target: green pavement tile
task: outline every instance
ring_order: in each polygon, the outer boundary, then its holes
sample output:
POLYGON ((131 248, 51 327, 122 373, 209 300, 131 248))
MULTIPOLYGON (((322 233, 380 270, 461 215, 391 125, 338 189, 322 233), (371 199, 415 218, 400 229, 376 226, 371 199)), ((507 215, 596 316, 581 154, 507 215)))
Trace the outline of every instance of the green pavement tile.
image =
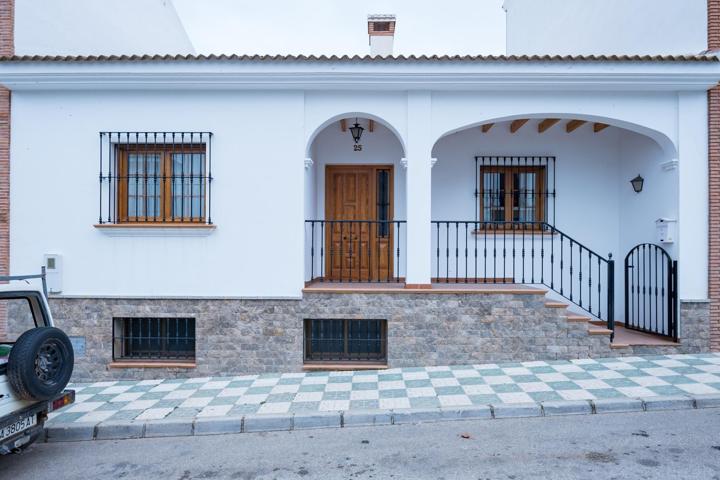
POLYGON ((686 395, 686 392, 672 385, 664 385, 660 386, 653 386, 645 387, 659 395, 666 395, 670 396, 675 395, 686 395))
POLYGON ((526 383, 539 382, 540 380, 534 375, 510 375, 511 379, 516 383, 526 383))
POLYGON ((137 399, 140 400, 158 400, 163 398, 169 393, 167 392, 147 392, 137 399))
POLYGON ((415 388, 428 387, 432 387, 432 382, 428 379, 419 379, 417 380, 405 380, 404 382, 407 388, 415 388))
POLYGON ((498 364, 498 367, 501 368, 510 368, 523 367, 523 366, 521 362, 508 362, 506 363, 498 364))
POLYGON ((626 397, 622 393, 617 390, 610 388, 605 388, 603 389, 596 389, 590 390, 588 391, 598 399, 607 398, 617 398, 626 397))
POLYGON ((578 365, 584 370, 589 372, 590 371, 608 370, 607 367, 600 363, 592 363, 594 364, 590 364, 578 365))
POLYGON ((200 388, 203 384, 201 383, 183 383, 178 386, 176 390, 195 390, 200 388))
POLYGON ((714 388, 720 390, 720 383, 716 383, 714 382, 712 383, 706 383, 706 385, 711 386, 709 387, 714 388))
POLYGON ((172 384, 183 383, 187 380, 178 378, 176 379, 166 379, 161 383, 168 384, 172 384))
MULTIPOLYGON (((428 374, 429 378, 454 378, 452 371, 429 371, 428 374)), ((482 373, 485 374, 485 372, 482 373)))
POLYGON ((246 380, 235 380, 230 382, 226 388, 234 388, 249 387, 253 384, 254 380, 250 380, 248 379, 246 380))
POLYGON ((320 402, 292 402, 288 411, 292 412, 313 411, 318 411, 320 402))
POLYGON ((97 394, 86 400, 85 401, 85 402, 89 401, 96 402, 109 402, 119 394, 97 394))
POLYGON ((417 397, 409 399, 411 408, 431 408, 440 407, 440 400, 436 397, 417 397))
POLYGON ((588 373, 584 372, 565 372, 564 375, 570 379, 573 380, 587 380, 596 379, 596 377, 588 373))
POLYGON ((369 382, 358 382, 352 384, 352 390, 354 391, 369 390, 376 390, 378 389, 378 385, 377 383, 369 382))
POLYGON ((266 373, 258 376, 259 379, 277 379, 281 378, 281 374, 279 373, 266 373))
POLYGON ((643 361, 633 362, 629 363, 634 367, 638 369, 650 368, 654 368, 658 366, 657 365, 651 362, 645 361, 647 360, 641 360, 643 361))
POLYGON ((379 374, 378 377, 378 381, 380 382, 397 381, 402 381, 403 379, 402 375, 403 374, 400 373, 396 374, 379 374))
POLYGON ((473 405, 484 405, 496 403, 502 403, 497 395, 491 394, 481 394, 477 395, 468 395, 468 397, 471 401, 473 405))
POLYGON ((195 417, 200 410, 199 408, 177 408, 171 412, 168 416, 168 418, 191 418, 195 417))
POLYGON ((326 372, 307 372, 306 374, 305 372, 305 377, 326 377, 330 375, 326 372))
POLYGON ((460 395, 465 393, 462 386, 442 386, 438 387, 434 387, 437 395, 460 395))
POLYGON ((697 358, 687 357, 682 358, 682 362, 686 364, 691 366, 702 365, 709 365, 710 363, 703 359, 697 358))
POLYGON ((265 402, 266 403, 291 402, 295 397, 295 393, 290 393, 286 393, 270 394, 267 398, 265 402))
MULTIPOLYGON (((483 376, 501 376, 499 375, 505 376, 506 374, 502 369, 498 368, 492 368, 494 369, 479 370, 479 373, 483 376)), ((529 370, 533 371, 532 369, 529 370)))
POLYGON ((352 381, 352 377, 351 375, 349 376, 333 376, 329 377, 328 381, 329 385, 331 383, 335 384, 336 383, 351 383, 352 381))
POLYGON ((278 381, 277 385, 298 385, 302 383, 303 378, 301 377, 291 377, 287 378, 283 377, 278 381))
MULTIPOLYGON (((354 371, 352 376, 374 376, 378 375, 378 371, 374 370, 362 370, 358 371, 354 371)), ((420 370, 425 370, 421 368, 420 370)))
POLYGON ((685 375, 691 374, 706 373, 701 370, 694 367, 688 366, 686 367, 667 367, 671 370, 677 373, 685 375))
POLYGON ((390 390, 381 390, 377 393, 379 393, 379 398, 403 398, 407 396, 407 391, 404 389, 392 389, 390 390))
POLYGON ((251 387, 246 390, 245 395, 269 394, 272 390, 274 386, 263 386, 259 387, 251 387))
POLYGON ((135 385, 139 382, 138 381, 132 380, 123 380, 121 381, 117 381, 115 384, 115 386, 122 386, 135 385))
POLYGON ((53 418, 50 422, 51 424, 62 423, 71 423, 77 420, 81 417, 87 413, 85 412, 65 412, 67 413, 62 413, 53 418))
MULTIPOLYGON (((298 392, 321 392, 325 391, 326 385, 324 384, 310 384, 308 385, 300 385, 298 392)), ((375 385, 375 388, 377 388, 377 384, 371 384, 375 385)))
POLYGON ((668 383, 674 385, 680 384, 695 383, 694 381, 682 375, 672 375, 670 376, 663 376, 659 378, 668 383))
POLYGON ((350 400, 351 391, 334 391, 332 392, 325 392, 323 395, 323 400, 350 400))
POLYGON ((580 386, 570 381, 560 381, 556 382, 545 382, 548 386, 554 390, 577 390, 582 388, 580 386))
POLYGON ((130 403, 131 402, 111 402, 113 403, 108 402, 101 405, 93 411, 112 411, 119 410, 130 403))
POLYGON ((237 405, 228 412, 227 416, 238 416, 246 414, 252 414, 257 413, 261 405, 258 404, 246 404, 242 405, 237 405))
POLYGON ((519 392, 523 391, 518 385, 514 384, 498 384, 496 385, 490 385, 494 392, 499 393, 504 393, 519 392))
MULTIPOLYGON (((196 391, 193 395, 190 396, 193 398, 200 398, 215 397, 223 390, 217 389, 211 389, 207 390, 200 390, 196 391)), ((268 393, 266 392, 257 392, 260 393, 268 393)))
MULTIPOLYGON (((462 385, 477 385, 486 384, 485 380, 481 377, 462 377, 457 379, 461 386, 462 385)), ((407 385, 408 381, 406 381, 407 385)))
POLYGON ((646 377, 647 373, 641 370, 637 369, 629 369, 627 370, 623 370, 617 371, 620 373, 624 376, 629 378, 636 377, 646 377))
POLYGON ((233 396, 229 397, 217 397, 210 401, 211 402, 207 405, 213 406, 226 405, 234 405, 236 402, 240 397, 238 396, 233 396))
POLYGON ((451 371, 457 371, 470 370, 474 370, 474 367, 471 365, 458 365, 456 366, 452 366, 450 367, 451 371))
POLYGON ((612 378, 610 379, 603 379, 603 381, 612 387, 637 387, 640 385, 635 382, 629 379, 623 378, 612 378))
POLYGON ((126 421, 133 420, 145 410, 121 410, 109 417, 106 421, 126 421))
POLYGON ((85 394, 98 394, 103 391, 109 387, 88 387, 84 389, 83 389, 82 393, 85 394))
POLYGON ((135 385, 126 392, 128 393, 147 392, 153 388, 154 388, 154 385, 135 385))
POLYGON ((549 364, 547 365, 569 365, 570 363, 569 361, 565 360, 549 360, 545 362, 549 364))
POLYGON ((558 393, 549 391, 544 392, 526 392, 535 402, 552 401, 565 400, 558 393))
POLYGON ((152 408, 174 408, 178 406, 186 400, 182 399, 161 399, 155 404, 154 404, 152 408))
POLYGON ((350 400, 350 409, 353 410, 379 409, 379 400, 350 400))
POLYGON ((552 373, 557 373, 557 371, 553 368, 549 366, 539 366, 537 367, 527 367, 531 372, 535 374, 552 373))

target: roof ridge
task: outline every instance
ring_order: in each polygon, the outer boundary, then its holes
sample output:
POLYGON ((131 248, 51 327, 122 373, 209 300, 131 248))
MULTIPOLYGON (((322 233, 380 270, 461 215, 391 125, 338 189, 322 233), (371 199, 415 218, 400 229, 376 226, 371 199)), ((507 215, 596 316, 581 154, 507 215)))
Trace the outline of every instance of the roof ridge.
POLYGON ((105 55, 24 55, 0 56, 0 62, 93 62, 140 61, 309 61, 340 62, 355 61, 368 62, 419 61, 454 61, 467 62, 490 61, 596 61, 619 62, 720 62, 717 56, 704 52, 697 54, 669 55, 658 54, 652 55, 549 55, 439 55, 435 54, 374 56, 370 55, 353 55, 257 54, 123 54, 105 55))

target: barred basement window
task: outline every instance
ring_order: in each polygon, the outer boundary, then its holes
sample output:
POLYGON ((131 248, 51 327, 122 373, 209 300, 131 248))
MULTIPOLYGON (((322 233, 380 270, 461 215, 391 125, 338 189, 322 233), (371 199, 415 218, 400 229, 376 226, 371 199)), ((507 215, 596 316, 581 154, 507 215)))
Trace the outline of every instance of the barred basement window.
POLYGON ((387 355, 387 321, 376 319, 306 319, 304 327, 305 333, 305 362, 365 362, 380 363, 386 361, 387 355))
POLYGON ((195 359, 195 318, 181 318, 115 317, 113 321, 113 360, 155 360, 159 361, 172 360, 179 360, 190 361, 195 359))
POLYGON ((208 132, 101 132, 100 185, 100 210, 99 223, 212 223, 210 212, 210 197, 212 177, 210 170, 210 143, 212 134, 208 132))

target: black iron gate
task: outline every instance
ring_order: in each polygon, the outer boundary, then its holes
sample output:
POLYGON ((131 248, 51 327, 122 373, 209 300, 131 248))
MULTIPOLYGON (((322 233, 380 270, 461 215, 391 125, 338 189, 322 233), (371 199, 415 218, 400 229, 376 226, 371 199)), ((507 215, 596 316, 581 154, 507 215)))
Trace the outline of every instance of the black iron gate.
POLYGON ((676 341, 678 336, 677 325, 677 264, 663 248, 657 245, 645 243, 636 246, 625 256, 625 328, 667 337, 676 341))

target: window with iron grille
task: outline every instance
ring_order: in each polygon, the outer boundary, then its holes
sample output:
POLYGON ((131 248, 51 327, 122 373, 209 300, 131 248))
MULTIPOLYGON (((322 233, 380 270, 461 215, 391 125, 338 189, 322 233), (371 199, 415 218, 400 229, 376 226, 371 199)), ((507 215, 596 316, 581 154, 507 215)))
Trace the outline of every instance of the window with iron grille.
POLYGON ((547 222, 553 224, 555 220, 555 157, 476 157, 477 180, 476 195, 478 199, 477 221, 486 222, 485 227, 492 223, 509 228, 524 225, 529 227, 537 223, 547 222))
POLYGON ((306 319, 304 327, 305 333, 305 362, 363 362, 380 363, 386 361, 387 355, 387 321, 378 319, 306 319))
POLYGON ((191 361, 195 359, 195 318, 180 318, 116 317, 113 321, 113 360, 150 360, 165 361, 169 360, 186 361, 191 361))
POLYGON ((211 132, 101 132, 100 167, 100 223, 190 223, 211 224, 210 199, 212 177, 210 169, 211 132))

